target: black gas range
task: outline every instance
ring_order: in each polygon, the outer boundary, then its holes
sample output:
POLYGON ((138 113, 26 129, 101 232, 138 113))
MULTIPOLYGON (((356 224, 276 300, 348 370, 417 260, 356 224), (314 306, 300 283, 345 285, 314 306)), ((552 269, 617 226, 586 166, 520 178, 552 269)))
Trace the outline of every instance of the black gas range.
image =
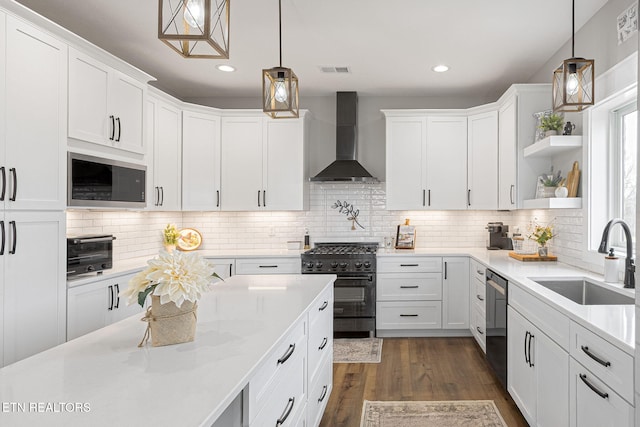
POLYGON ((346 336, 351 334, 366 333, 370 336, 375 336, 376 275, 376 261, 377 243, 317 243, 314 248, 304 252, 301 256, 301 274, 336 274, 337 278, 334 286, 334 336, 346 336))

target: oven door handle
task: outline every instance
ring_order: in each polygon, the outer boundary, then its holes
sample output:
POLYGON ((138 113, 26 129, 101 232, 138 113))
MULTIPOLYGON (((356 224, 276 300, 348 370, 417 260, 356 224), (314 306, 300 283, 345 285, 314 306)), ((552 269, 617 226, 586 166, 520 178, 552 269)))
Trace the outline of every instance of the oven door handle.
POLYGON ((112 241, 116 239, 113 235, 109 237, 96 238, 80 239, 75 239, 71 242, 74 244, 95 243, 112 241))
POLYGON ((499 293, 504 296, 505 296, 505 289, 502 287, 496 282, 490 279, 488 279, 487 278, 486 283, 492 287, 499 293))
POLYGON ((357 276, 339 277, 335 280, 337 281, 341 281, 345 280, 354 281, 360 281, 362 280, 373 281, 373 277, 372 275, 368 275, 366 276, 357 276))

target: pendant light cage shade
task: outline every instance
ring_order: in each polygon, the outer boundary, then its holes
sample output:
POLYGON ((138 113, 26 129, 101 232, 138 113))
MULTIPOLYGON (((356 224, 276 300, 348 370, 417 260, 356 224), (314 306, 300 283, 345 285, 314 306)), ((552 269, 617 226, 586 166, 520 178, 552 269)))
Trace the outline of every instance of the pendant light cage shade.
POLYGON ((553 112, 578 112, 594 104, 594 60, 590 60, 582 58, 571 58, 564 61, 561 66, 556 69, 554 73, 552 90, 553 100, 553 112))
POLYGON ((158 38, 183 57, 189 58, 229 59, 229 12, 230 0, 159 0, 158 25, 158 38))
POLYGON ((263 111, 274 119, 281 118, 299 118, 298 87, 298 79, 292 69, 281 67, 275 67, 270 69, 263 69, 263 111))

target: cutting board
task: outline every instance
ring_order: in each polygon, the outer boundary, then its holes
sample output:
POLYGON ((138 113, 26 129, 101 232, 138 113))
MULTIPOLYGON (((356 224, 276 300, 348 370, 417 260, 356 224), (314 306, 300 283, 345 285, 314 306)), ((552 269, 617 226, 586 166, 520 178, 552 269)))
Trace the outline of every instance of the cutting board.
POLYGON ((566 187, 568 191, 567 197, 575 197, 577 196, 580 173, 578 161, 574 161, 572 170, 568 172, 566 183, 566 187))
POLYGON ((514 251, 509 252, 509 256, 520 261, 527 262, 553 261, 557 261, 557 256, 551 255, 546 256, 542 257, 537 254, 519 254, 514 251))

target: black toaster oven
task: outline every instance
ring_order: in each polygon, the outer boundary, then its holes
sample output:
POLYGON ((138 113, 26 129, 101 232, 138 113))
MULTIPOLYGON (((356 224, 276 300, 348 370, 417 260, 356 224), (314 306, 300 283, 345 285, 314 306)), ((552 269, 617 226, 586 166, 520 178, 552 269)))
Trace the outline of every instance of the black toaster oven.
POLYGON ((112 235, 84 235, 86 236, 67 237, 67 277, 90 272, 99 272, 113 267, 113 241, 116 238, 112 235))

